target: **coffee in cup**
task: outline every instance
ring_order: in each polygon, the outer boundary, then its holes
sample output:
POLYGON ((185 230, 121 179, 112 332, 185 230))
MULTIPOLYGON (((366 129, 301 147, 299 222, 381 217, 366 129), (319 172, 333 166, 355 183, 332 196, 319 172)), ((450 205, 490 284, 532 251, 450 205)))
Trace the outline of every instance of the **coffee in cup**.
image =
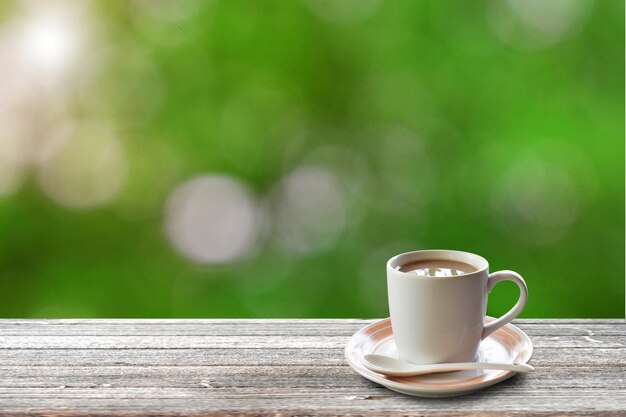
POLYGON ((439 277, 444 277, 462 275, 476 271, 476 267, 470 264, 448 259, 424 259, 411 262, 398 266, 396 270, 407 273, 414 274, 418 276, 439 277))

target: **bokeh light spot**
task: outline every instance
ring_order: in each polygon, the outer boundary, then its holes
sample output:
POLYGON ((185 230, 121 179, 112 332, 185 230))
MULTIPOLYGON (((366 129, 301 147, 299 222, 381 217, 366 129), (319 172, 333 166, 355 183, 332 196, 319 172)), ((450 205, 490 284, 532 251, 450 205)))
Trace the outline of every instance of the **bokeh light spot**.
POLYGON ((260 228, 260 218, 257 201, 248 189, 238 181, 230 177, 218 175, 205 175, 190 180, 175 188, 168 198, 166 205, 165 222, 166 234, 171 243, 182 255, 191 260, 203 264, 217 264, 235 261, 249 254, 255 246, 260 228))
POLYGON ((518 47, 531 49, 546 47, 564 40, 578 33, 584 21, 589 14, 592 4, 591 0, 553 0, 549 1, 535 0, 509 0, 505 1, 492 1, 487 9, 489 21, 496 35, 504 42, 518 47))
POLYGON ((366 215, 372 198, 370 186, 373 182, 372 173, 364 152, 357 146, 341 145, 341 134, 323 130, 311 134, 330 139, 329 144, 317 148, 306 154, 298 163, 302 166, 315 166, 330 170, 338 182, 343 193, 346 209, 350 214, 346 219, 346 227, 357 227, 366 215))
POLYGON ((87 9, 84 2, 57 1, 33 4, 25 3, 24 17, 16 18, 12 28, 16 36, 20 53, 28 63, 31 70, 46 85, 65 79, 78 60, 79 55, 84 48, 89 37, 89 30, 87 9))
POLYGON ((37 179, 44 192, 56 202, 66 207, 80 209, 105 205, 111 202, 117 197, 125 182, 127 170, 127 161, 125 149, 120 141, 105 127, 91 123, 84 123, 66 131, 67 136, 65 145, 62 150, 40 164, 37 173, 37 179))
POLYGON ((347 211, 344 192, 337 178, 328 170, 321 167, 311 166, 302 166, 287 175, 273 192, 272 203, 274 214, 273 228, 280 246, 290 251, 303 253, 324 250, 335 244, 346 224, 347 211))

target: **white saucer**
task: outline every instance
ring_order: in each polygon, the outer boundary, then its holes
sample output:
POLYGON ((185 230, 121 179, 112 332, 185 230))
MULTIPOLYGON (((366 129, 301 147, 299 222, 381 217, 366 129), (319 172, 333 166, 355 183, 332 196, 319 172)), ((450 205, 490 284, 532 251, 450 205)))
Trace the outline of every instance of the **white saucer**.
MULTIPOLYGON (((395 391, 414 396, 431 397, 447 397, 467 394, 495 384, 512 376, 517 372, 509 371, 487 370, 460 371, 447 373, 430 374, 412 377, 388 377, 369 370, 363 364, 362 359, 365 354, 375 353, 398 357, 392 331, 390 319, 387 318, 368 325, 354 334, 347 343, 345 350, 345 356, 350 366, 359 374, 370 380, 395 391)), ((533 349, 531 341, 527 335, 514 325, 507 324, 482 341, 479 347, 478 362, 510 363, 514 361, 527 364, 532 355, 533 349)), ((496 320, 491 317, 486 317, 486 323, 496 320)))

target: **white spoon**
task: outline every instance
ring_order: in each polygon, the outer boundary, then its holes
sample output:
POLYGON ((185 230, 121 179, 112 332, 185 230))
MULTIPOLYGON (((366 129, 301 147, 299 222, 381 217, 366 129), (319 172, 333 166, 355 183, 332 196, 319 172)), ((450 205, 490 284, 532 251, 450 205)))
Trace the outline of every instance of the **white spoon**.
POLYGON ((366 354, 363 361, 366 368, 378 373, 390 376, 412 376, 432 373, 449 372, 463 370, 504 370, 518 372, 530 372, 534 370, 532 366, 518 362, 508 363, 486 363, 478 362, 456 363, 446 363, 426 365, 418 365, 406 362, 389 356, 377 354, 366 354))

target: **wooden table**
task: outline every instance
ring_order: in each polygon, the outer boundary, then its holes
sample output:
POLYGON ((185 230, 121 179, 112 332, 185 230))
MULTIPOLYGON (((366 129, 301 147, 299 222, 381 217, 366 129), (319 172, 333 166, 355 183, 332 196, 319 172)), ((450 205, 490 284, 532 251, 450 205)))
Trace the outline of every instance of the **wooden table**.
POLYGON ((537 368, 534 374, 517 376, 481 392, 469 396, 446 399, 415 398, 395 393, 373 383, 354 373, 344 361, 343 348, 350 335, 372 321, 366 320, 0 320, 0 415, 76 415, 81 414, 126 415, 224 414, 239 415, 420 415, 499 415, 503 413, 519 415, 626 415, 626 320, 519 320, 515 323, 531 337, 535 350, 531 363, 537 368))

